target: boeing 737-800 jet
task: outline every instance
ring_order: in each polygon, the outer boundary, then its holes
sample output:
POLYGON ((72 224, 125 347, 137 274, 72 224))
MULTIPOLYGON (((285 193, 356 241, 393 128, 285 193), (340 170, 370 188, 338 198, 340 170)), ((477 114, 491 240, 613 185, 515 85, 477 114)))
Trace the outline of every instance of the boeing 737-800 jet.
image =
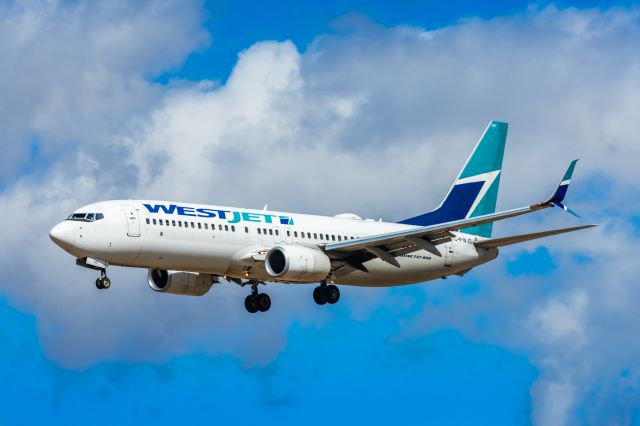
POLYGON ((571 163, 558 187, 546 201, 524 207, 500 212, 495 212, 508 124, 495 121, 489 124, 443 201, 435 210, 394 223, 363 219, 354 214, 341 214, 331 217, 219 206, 149 200, 121 200, 98 202, 80 208, 50 230, 50 237, 56 244, 75 257, 78 265, 101 271, 95 283, 98 289, 110 288, 111 283, 106 273, 108 266, 115 265, 148 269, 148 284, 154 291, 173 294, 201 296, 222 279, 252 288, 245 300, 245 308, 251 313, 267 311, 271 305, 269 295, 258 292, 258 285, 270 282, 293 283, 319 283, 312 293, 316 304, 336 303, 341 295, 336 284, 379 287, 404 285, 464 274, 473 268, 496 258, 499 247, 594 226, 588 225, 492 239, 493 222, 556 206, 574 214, 563 203, 577 159, 571 163))

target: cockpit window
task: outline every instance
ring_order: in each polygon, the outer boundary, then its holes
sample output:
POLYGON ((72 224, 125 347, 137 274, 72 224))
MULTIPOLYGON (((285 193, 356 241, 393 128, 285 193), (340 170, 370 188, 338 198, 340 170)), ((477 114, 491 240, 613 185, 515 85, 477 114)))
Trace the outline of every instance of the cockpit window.
POLYGON ((104 215, 101 213, 73 213, 66 219, 69 220, 76 221, 91 222, 103 219, 104 215))

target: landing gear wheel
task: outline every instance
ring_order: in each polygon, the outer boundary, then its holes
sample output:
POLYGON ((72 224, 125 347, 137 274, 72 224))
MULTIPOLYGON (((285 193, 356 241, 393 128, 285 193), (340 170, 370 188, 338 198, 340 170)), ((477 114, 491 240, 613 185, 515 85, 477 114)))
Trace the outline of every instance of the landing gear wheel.
POLYGON ((109 278, 106 275, 106 270, 102 269, 100 271, 101 276, 100 277, 96 279, 95 284, 97 289, 106 289, 110 288, 111 283, 109 278))
POLYGON ((258 312, 258 307, 257 303, 256 298, 254 295, 250 295, 245 298, 245 309, 250 313, 254 313, 258 312))
POLYGON ((337 303, 340 298, 340 292, 337 286, 336 286, 332 284, 326 287, 324 292, 326 296, 326 302, 330 304, 334 304, 337 303))
POLYGON ((255 298, 257 307, 260 312, 265 312, 269 310, 271 306, 271 300, 269 296, 265 293, 261 293, 255 298))
POLYGON ((327 303, 327 292, 325 291, 326 287, 320 286, 319 286, 314 289, 313 294, 313 298, 316 304, 321 305, 323 305, 327 303))

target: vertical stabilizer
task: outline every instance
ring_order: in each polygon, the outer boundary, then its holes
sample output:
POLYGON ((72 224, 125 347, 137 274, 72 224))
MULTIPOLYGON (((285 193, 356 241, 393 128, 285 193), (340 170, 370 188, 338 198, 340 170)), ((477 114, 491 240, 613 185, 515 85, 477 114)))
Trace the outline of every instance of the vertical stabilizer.
MULTIPOLYGON (((432 211, 400 222, 406 224, 425 226, 473 217, 495 212, 504 152, 508 127, 507 123, 496 121, 490 122, 445 198, 438 208, 432 211)), ((463 232, 484 237, 491 237, 492 223, 488 223, 461 230, 463 232)))

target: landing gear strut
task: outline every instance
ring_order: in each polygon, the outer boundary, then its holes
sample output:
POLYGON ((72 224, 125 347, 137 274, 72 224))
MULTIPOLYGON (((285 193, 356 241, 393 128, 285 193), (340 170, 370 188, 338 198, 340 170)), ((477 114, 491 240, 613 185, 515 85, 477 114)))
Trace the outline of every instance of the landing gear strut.
POLYGON ((313 292, 313 298, 316 304, 320 305, 329 304, 333 304, 337 303, 340 298, 340 292, 337 286, 333 285, 334 284, 327 285, 326 281, 323 281, 320 286, 316 287, 313 292))
POLYGON ((251 294, 245 298, 245 306, 246 310, 250 313, 265 312, 269 310, 271 306, 271 300, 269 296, 265 293, 259 293, 257 289, 258 282, 251 282, 251 294))
POLYGON ((97 278, 95 283, 97 288, 100 289, 106 289, 110 288, 111 283, 110 279, 106 276, 106 270, 101 268, 100 273, 101 271, 101 277, 97 278))

